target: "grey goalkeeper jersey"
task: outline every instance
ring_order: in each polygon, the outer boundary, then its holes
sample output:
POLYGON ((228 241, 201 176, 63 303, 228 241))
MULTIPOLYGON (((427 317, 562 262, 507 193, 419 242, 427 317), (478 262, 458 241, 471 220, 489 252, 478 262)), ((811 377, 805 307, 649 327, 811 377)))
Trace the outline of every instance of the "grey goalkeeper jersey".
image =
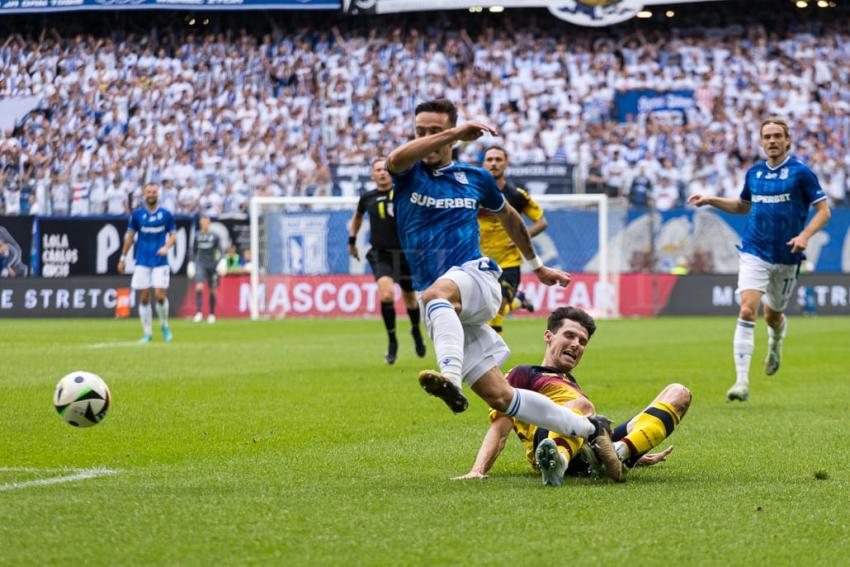
POLYGON ((214 269, 221 256, 221 250, 220 239, 215 233, 211 232, 206 233, 199 231, 195 233, 193 249, 193 261, 198 264, 208 268, 214 269))

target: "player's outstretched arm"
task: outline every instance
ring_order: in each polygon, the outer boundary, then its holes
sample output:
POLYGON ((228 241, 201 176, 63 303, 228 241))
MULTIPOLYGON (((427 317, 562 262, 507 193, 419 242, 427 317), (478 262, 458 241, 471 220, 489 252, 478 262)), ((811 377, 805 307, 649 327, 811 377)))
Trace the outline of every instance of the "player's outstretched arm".
POLYGON ((460 141, 473 141, 488 133, 494 136, 498 135, 496 129, 482 122, 476 121, 471 121, 459 126, 455 127, 433 134, 416 138, 408 142, 391 152, 387 160, 387 168, 391 173, 399 174, 408 170, 418 161, 444 146, 460 141))
POLYGON ((751 204, 740 199, 724 198, 712 196, 708 196, 697 193, 690 196, 687 201, 691 206, 701 207, 707 205, 712 206, 727 213, 740 215, 744 214, 748 214, 751 208, 751 204))
POLYGON ((453 480, 486 479, 489 471, 504 448, 507 439, 513 426, 513 422, 512 418, 499 414, 491 424, 487 432, 480 448, 474 464, 469 472, 465 475, 453 478, 453 480))
POLYGON ((558 284, 565 287, 570 283, 571 275, 565 272, 546 267, 536 254, 531 239, 528 229, 520 216, 513 207, 506 203, 504 207, 496 214, 509 237, 519 249, 522 255, 530 264, 539 280, 546 285, 553 285, 558 284))
POLYGON ((792 253, 802 252, 806 249, 809 239, 826 225, 831 217, 831 211, 825 199, 815 204, 816 212, 804 229, 796 236, 787 242, 791 249, 792 253))

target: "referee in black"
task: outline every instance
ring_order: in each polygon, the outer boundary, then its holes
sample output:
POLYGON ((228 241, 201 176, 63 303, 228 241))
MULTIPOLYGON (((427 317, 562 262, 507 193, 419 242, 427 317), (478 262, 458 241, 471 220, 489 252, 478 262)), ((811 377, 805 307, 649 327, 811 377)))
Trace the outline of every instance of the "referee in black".
POLYGON ((388 338, 388 347, 384 358, 387 364, 394 364, 397 359, 398 345, 395 326, 396 318, 394 303, 394 283, 398 283, 402 290, 402 295, 411 323, 411 332, 415 345, 416 354, 420 357, 425 357, 426 349, 419 326, 420 318, 420 311, 413 288, 412 279, 397 233, 393 207, 393 190, 392 179, 386 168, 384 157, 374 160, 371 167, 371 177, 378 189, 367 192, 361 197, 351 223, 348 246, 350 255, 359 261, 359 255, 356 245, 356 238, 362 224, 364 214, 368 213, 370 222, 370 240, 371 248, 366 256, 377 282, 382 315, 388 338))

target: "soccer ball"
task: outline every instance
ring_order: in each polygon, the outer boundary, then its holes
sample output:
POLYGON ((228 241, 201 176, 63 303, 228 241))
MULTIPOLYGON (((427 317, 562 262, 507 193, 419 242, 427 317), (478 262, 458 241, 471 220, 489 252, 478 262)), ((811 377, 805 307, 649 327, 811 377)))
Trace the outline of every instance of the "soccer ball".
POLYGON ((74 427, 91 427, 103 420, 110 406, 111 398, 109 390, 105 382, 93 372, 77 371, 66 375, 58 383, 54 395, 54 406, 65 422, 74 427))

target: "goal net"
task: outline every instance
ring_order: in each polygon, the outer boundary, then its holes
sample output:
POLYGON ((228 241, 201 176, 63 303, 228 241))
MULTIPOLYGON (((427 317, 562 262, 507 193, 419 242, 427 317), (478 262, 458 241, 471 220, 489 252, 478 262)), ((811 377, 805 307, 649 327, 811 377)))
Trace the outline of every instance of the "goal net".
MULTIPOLYGON (((348 255, 348 238, 351 220, 358 202, 358 197, 252 197, 250 205, 250 218, 252 262, 250 272, 250 309, 252 318, 366 316, 378 315, 377 288, 365 257, 369 247, 369 217, 365 217, 357 238, 358 259, 348 255)), ((617 250, 612 250, 609 244, 624 225, 625 217, 622 207, 612 207, 606 195, 540 195, 533 198, 542 206, 549 227, 534 239, 535 249, 546 264, 572 273, 572 284, 566 289, 543 286, 525 267, 520 288, 535 307, 535 317, 564 305, 575 305, 600 318, 610 318, 619 316, 619 259, 617 250)), ((524 316, 525 312, 517 311, 514 316, 524 316)))

